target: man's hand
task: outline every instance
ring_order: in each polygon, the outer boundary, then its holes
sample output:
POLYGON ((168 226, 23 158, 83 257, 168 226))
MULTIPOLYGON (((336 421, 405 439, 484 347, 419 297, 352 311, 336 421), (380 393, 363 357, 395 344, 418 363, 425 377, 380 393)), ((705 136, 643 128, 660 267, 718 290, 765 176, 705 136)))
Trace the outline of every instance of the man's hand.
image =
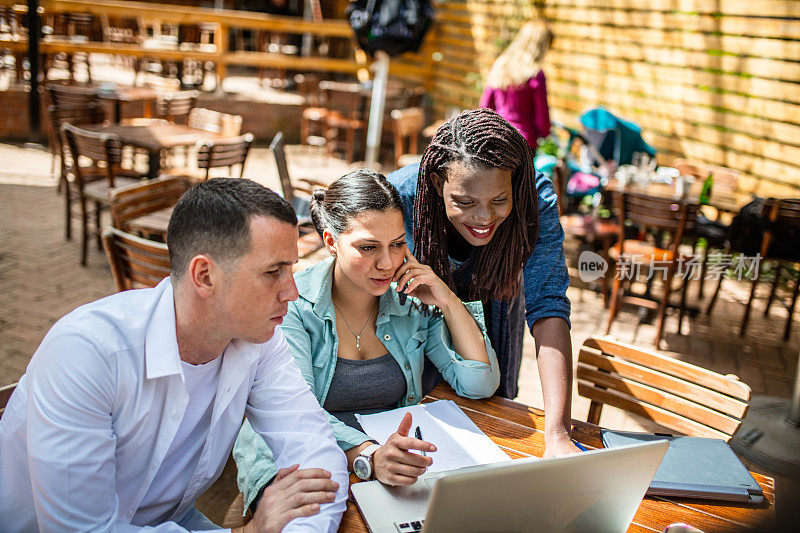
POLYGON ((412 423, 412 414, 406 412, 396 432, 391 435, 385 444, 373 454, 373 463, 375 471, 375 477, 384 484, 398 486, 405 486, 413 484, 426 470, 432 463, 432 458, 423 456, 409 451, 413 449, 428 452, 436 451, 436 447, 430 443, 408 436, 412 423))
POLYGON ((272 484, 266 488, 256 510, 253 520, 237 531, 244 533, 279 533, 288 522, 297 517, 311 516, 319 512, 321 504, 334 502, 339 483, 332 481, 330 472, 319 468, 299 469, 299 465, 295 465, 279 470, 272 484))

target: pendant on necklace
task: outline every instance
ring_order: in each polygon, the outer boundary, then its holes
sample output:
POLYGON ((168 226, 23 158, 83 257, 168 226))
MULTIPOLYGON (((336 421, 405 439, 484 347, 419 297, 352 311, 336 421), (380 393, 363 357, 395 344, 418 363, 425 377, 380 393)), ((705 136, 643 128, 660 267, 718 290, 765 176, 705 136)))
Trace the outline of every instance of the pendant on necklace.
POLYGON ((360 338, 360 336, 356 335, 356 346, 358 351, 361 351, 360 338))

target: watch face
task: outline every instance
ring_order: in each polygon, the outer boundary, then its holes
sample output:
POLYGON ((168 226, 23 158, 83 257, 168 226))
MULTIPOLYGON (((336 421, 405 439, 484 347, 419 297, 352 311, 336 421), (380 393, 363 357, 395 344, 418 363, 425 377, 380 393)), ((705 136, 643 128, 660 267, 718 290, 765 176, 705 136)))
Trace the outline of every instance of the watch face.
POLYGON ((353 465, 353 469, 356 476, 363 480, 368 480, 371 473, 371 469, 368 460, 363 457, 359 456, 354 459, 353 465))

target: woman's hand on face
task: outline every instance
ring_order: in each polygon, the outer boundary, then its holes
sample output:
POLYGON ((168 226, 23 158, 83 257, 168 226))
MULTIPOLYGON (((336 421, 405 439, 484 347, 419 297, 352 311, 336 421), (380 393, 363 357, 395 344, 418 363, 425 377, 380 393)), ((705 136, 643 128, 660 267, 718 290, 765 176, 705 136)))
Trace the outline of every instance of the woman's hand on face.
POLYGON ((430 266, 419 263, 406 246, 405 248, 405 261, 396 271, 392 279, 397 282, 397 292, 401 292, 405 286, 405 294, 418 298, 425 305, 434 305, 443 309, 458 299, 453 292, 433 271, 430 266))
POLYGON ((432 463, 432 458, 413 453, 408 450, 418 450, 426 452, 436 451, 436 447, 430 443, 408 436, 412 423, 412 413, 406 413, 399 426, 397 431, 390 436, 386 443, 373 454, 373 461, 375 472, 375 477, 384 484, 396 486, 405 486, 413 484, 426 470, 432 463))

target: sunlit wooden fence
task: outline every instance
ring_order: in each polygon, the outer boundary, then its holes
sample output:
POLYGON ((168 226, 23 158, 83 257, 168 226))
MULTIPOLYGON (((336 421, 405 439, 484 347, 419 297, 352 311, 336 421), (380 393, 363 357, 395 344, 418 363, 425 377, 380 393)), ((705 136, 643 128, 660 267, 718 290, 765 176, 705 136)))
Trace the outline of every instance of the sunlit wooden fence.
POLYGON ((800 1, 756 0, 455 0, 437 4, 437 29, 426 49, 434 55, 432 96, 440 116, 453 107, 463 108, 477 105, 485 76, 497 55, 508 44, 524 21, 542 16, 550 21, 556 39, 544 65, 552 115, 567 123, 576 124, 578 114, 587 108, 601 105, 642 125, 646 139, 656 147, 667 162, 676 155, 738 169, 745 173, 740 186, 742 192, 796 196, 800 185, 800 1))

